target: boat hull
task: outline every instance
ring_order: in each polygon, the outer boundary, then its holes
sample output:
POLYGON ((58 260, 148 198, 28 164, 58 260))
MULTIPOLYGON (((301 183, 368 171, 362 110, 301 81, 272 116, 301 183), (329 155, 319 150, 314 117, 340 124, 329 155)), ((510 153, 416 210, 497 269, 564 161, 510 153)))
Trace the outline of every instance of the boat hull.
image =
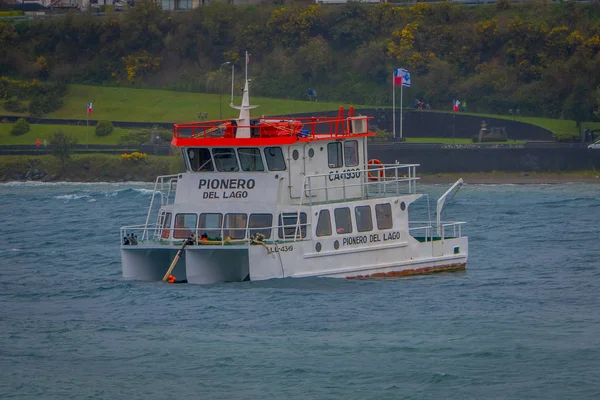
MULTIPOLYGON (((292 246, 273 245, 269 246, 231 247, 188 246, 183 252, 172 273, 178 281, 184 279, 193 284, 210 284, 251 280, 255 281, 291 277, 324 277, 353 279, 386 278, 460 271, 465 270, 467 262, 468 242, 466 237, 423 243, 413 243, 400 242, 377 249, 375 258, 373 252, 358 248, 351 248, 319 253, 310 252, 313 241, 297 242, 292 246), (285 249, 297 249, 290 251, 282 251, 285 249)), ((163 278, 176 255, 178 248, 154 248, 138 246, 122 246, 123 275, 125 279, 157 281, 163 278)))
MULTIPOLYGON (((131 280, 158 281, 162 279, 168 270, 179 249, 175 247, 122 246, 121 252, 123 279, 131 280)), ((178 281, 186 279, 186 255, 183 251, 179 260, 175 266, 171 274, 177 277, 178 281)))
POLYGON ((201 248, 189 248, 186 252, 186 274, 188 283, 197 284, 211 284, 227 282, 238 282, 250 279, 249 275, 248 252, 247 248, 237 249, 223 248, 213 249, 209 249, 201 248))

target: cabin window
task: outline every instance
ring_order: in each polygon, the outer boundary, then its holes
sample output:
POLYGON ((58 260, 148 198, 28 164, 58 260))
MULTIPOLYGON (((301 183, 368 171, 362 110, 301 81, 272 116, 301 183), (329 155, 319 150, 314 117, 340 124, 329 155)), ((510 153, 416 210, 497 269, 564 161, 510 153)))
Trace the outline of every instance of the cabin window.
POLYGON ((286 239, 292 239, 298 237, 298 232, 302 238, 306 237, 306 227, 307 217, 306 213, 302 212, 300 214, 299 232, 296 231, 297 226, 298 222, 298 213, 284 213, 279 215, 279 227, 278 232, 279 238, 286 239))
POLYGON ((376 213, 377 227, 380 230, 390 229, 393 227, 392 210, 390 203, 386 203, 382 204, 379 204, 375 206, 376 213))
POLYGON ((345 166, 347 167, 358 166, 358 143, 355 139, 350 141, 344 141, 344 158, 345 166))
POLYGON ((170 235, 170 230, 172 214, 170 213, 166 213, 162 227, 163 229, 161 234, 161 238, 166 239, 168 239, 170 235))
POLYGON ((357 228, 359 232, 373 231, 373 224, 371 212, 371 207, 367 205, 364 206, 359 206, 355 207, 355 216, 357 228))
POLYGON ((341 208, 334 209, 334 215, 336 227, 336 232, 339 234, 347 234, 352 233, 352 228, 350 208, 346 207, 341 208))
POLYGON ((229 236, 232 239, 244 239, 246 230, 247 222, 247 214, 239 213, 230 213, 225 215, 224 225, 223 229, 225 237, 229 236))
POLYGON ((233 148, 216 148, 212 150, 215 164, 218 171, 223 172, 235 172, 239 171, 239 168, 235 152, 233 148))
POLYGON ((240 162, 242 171, 264 171, 264 166, 260 152, 259 148, 238 148, 238 155, 240 162))
POLYGON ((221 238, 221 231, 223 215, 219 213, 200 213, 198 228, 199 240, 206 239, 211 239, 213 240, 221 238))
POLYGON ((271 230, 273 219, 272 214, 251 214, 249 218, 248 226, 249 230, 249 234, 251 238, 258 234, 264 235, 265 239, 270 239, 271 235, 271 230))
POLYGON ((175 222, 173 238, 178 239, 183 239, 188 238, 195 232, 197 220, 197 214, 176 214, 175 218, 175 222))
POLYGON ((268 168, 271 171, 282 171, 286 169, 286 166, 282 151, 280 147, 267 147, 264 149, 264 153, 268 168))
POLYGON ((342 144, 339 142, 335 142, 333 143, 329 143, 327 148, 328 152, 328 164, 329 168, 338 168, 343 166, 342 151, 342 144))
POLYGON ((316 231, 316 235, 320 237, 323 236, 328 236, 332 234, 331 222, 330 218, 330 214, 329 210, 325 209, 320 211, 317 224, 316 231))
POLYGON ((191 148, 187 150, 187 153, 190 165, 191 171, 200 172, 209 172, 214 171, 214 167, 212 159, 210 153, 209 149, 205 148, 191 148))

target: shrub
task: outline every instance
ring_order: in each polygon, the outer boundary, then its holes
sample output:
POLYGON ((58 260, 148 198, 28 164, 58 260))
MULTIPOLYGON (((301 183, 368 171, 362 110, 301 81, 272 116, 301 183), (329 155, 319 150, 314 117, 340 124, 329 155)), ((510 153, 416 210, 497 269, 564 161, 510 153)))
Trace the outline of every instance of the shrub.
POLYGON ((147 157, 147 155, 148 154, 135 151, 129 154, 127 153, 123 153, 120 158, 122 162, 132 163, 134 164, 146 161, 147 157))
POLYGON ((124 135, 119 139, 119 144, 126 145, 140 145, 148 142, 150 137, 150 130, 138 130, 136 131, 131 131, 124 135))
POLYGON ((60 160, 61 164, 61 168, 64 169, 67 159, 69 159, 73 149, 73 146, 78 142, 73 137, 61 131, 57 131, 50 137, 51 154, 60 160))
POLYGON ((553 135, 554 139, 558 142, 575 142, 579 141, 579 134, 575 133, 559 132, 555 132, 553 135))
POLYGON ((34 96, 28 108, 29 114, 35 117, 40 117, 46 114, 61 108, 64 103, 63 99, 55 93, 45 93, 47 94, 38 95, 34 96))
POLYGON ((159 136, 159 139, 167 143, 171 141, 173 136, 173 132, 169 130, 156 127, 151 128, 153 129, 144 129, 131 131, 124 135, 119 139, 119 144, 128 145, 139 145, 155 141, 155 136, 159 136))
POLYGON ((19 113, 23 113, 27 111, 27 107, 17 99, 8 99, 10 100, 6 100, 4 104, 4 108, 8 111, 19 113))
POLYGON ((373 138, 373 140, 378 141, 388 141, 393 139, 393 133, 383 130, 379 129, 375 129, 376 134, 373 138))
POLYGON ((28 122, 23 118, 19 118, 15 123, 12 128, 11 131, 11 135, 15 136, 19 136, 24 134, 26 133, 30 130, 30 126, 28 122))
POLYGON ((113 132, 114 128, 112 124, 112 122, 104 120, 100 121, 99 120, 95 127, 95 132, 96 136, 100 136, 101 137, 110 135, 113 132))

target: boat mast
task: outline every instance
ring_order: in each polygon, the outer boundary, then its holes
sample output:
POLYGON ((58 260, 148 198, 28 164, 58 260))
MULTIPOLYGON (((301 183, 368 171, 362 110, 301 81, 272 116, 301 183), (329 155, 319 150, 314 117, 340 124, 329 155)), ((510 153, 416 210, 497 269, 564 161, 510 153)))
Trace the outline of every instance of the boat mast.
MULTIPOLYGON (((236 138, 250 138, 250 110, 255 108, 259 106, 251 106, 249 100, 249 91, 248 68, 248 64, 249 56, 246 50, 245 64, 246 70, 246 76, 243 93, 241 106, 237 106, 233 105, 233 80, 232 83, 232 103, 229 105, 234 109, 240 110, 239 119, 236 121, 238 126, 236 133, 236 138)), ((233 77, 233 71, 232 73, 232 79, 233 77)))

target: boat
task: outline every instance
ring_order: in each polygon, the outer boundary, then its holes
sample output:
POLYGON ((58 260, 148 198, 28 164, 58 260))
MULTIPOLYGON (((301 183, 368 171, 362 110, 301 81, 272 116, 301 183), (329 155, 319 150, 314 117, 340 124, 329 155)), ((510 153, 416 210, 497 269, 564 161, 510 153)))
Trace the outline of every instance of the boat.
POLYGON ((269 117, 251 118, 250 113, 249 85, 246 77, 238 119, 175 124, 172 145, 181 149, 185 165, 185 173, 157 177, 144 225, 125 226, 120 229, 123 279, 213 284, 227 282, 256 281, 279 278, 322 277, 353 279, 395 277, 465 270, 468 256, 468 238, 462 235, 463 222, 445 222, 440 219, 445 206, 464 183, 461 178, 438 199, 435 218, 425 221, 409 221, 409 207, 425 195, 418 192, 417 164, 385 163, 368 157, 368 141, 376 134, 369 129, 369 116, 356 115, 353 107, 340 107, 335 116, 291 118, 269 117))

